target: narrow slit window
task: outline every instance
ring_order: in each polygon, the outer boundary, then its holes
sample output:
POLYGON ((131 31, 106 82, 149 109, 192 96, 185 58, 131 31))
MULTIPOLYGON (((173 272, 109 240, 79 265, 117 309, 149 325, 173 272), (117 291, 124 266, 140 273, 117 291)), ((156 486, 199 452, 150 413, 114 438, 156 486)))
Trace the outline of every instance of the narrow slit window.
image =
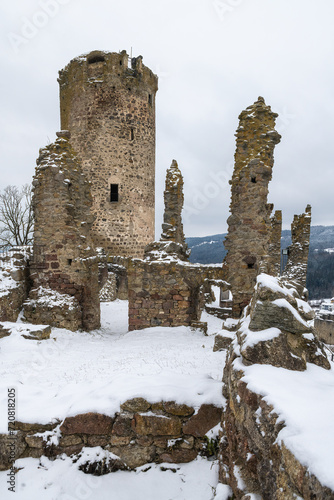
POLYGON ((130 137, 131 135, 131 141, 135 140, 134 139, 134 130, 135 129, 131 128, 131 132, 130 137))
POLYGON ((149 94, 148 97, 148 101, 149 105, 152 105, 152 94, 149 94))
POLYGON ((118 202, 119 200, 118 184, 111 184, 110 187, 110 201, 113 202, 118 202))

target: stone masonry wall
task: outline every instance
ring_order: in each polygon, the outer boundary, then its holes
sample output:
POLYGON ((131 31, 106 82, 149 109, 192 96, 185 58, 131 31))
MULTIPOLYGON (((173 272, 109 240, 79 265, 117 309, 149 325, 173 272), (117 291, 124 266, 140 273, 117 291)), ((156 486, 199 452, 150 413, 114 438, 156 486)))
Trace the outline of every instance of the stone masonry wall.
MULTIPOLYGON (((64 453, 69 456, 79 454, 83 447, 94 447, 99 446, 119 457, 117 468, 135 468, 151 462, 183 463, 192 461, 200 454, 207 455, 211 452, 207 449, 208 440, 205 436, 207 432, 218 424, 221 418, 221 408, 208 404, 203 404, 195 414, 195 408, 173 402, 165 402, 151 403, 141 398, 136 398, 128 401, 121 405, 121 411, 112 417, 96 413, 88 413, 66 418, 62 423, 45 425, 16 422, 15 428, 18 432, 15 438, 15 445, 16 459, 28 457, 38 458, 43 455, 54 458, 64 453), (56 435, 60 436, 57 444, 51 444, 51 438, 55 439, 56 435)), ((0 470, 7 470, 12 465, 8 463, 8 446, 14 438, 3 433, 0 437, 0 470)))
POLYGON ((318 339, 325 343, 330 345, 334 345, 334 320, 328 319, 323 319, 315 318, 314 323, 315 332, 318 339))
POLYGON ((271 228, 272 228, 269 242, 268 257, 268 269, 265 271, 274 276, 280 276, 281 246, 282 220, 282 212, 277 209, 271 219, 271 228))
POLYGON ((81 165, 70 144, 67 132, 61 132, 56 142, 40 151, 33 183, 34 188, 33 205, 35 221, 34 234, 33 257, 31 263, 31 277, 33 284, 24 312, 26 320, 35 323, 39 323, 76 330, 81 328, 90 330, 100 326, 100 305, 99 300, 98 265, 99 261, 90 235, 90 231, 94 218, 90 212, 92 201, 88 182, 82 171, 81 165))
POLYGON ((128 67, 128 56, 125 51, 114 53, 96 51, 74 59, 59 73, 60 95, 61 127, 70 131, 72 144, 82 162, 84 171, 92 184, 93 212, 96 216, 92 231, 94 242, 97 247, 102 247, 112 255, 143 257, 145 246, 154 240, 155 196, 155 96, 157 89, 157 78, 150 69, 143 65, 141 56, 131 60, 131 68, 128 67), (111 201, 111 184, 118 186, 118 201, 111 201))
POLYGON ((17 319, 29 292, 30 283, 29 276, 29 270, 28 263, 31 256, 30 251, 30 247, 19 247, 0 255, 0 321, 6 321, 15 322, 17 319))
POLYGON ((282 369, 302 372, 307 370, 307 364, 311 363, 328 370, 330 365, 323 347, 313 334, 313 330, 309 322, 313 316, 312 311, 292 283, 262 274, 258 277, 254 295, 245 315, 239 324, 235 340, 230 346, 224 370, 223 383, 223 393, 226 398, 226 405, 223 412, 220 457, 220 482, 227 484, 232 488, 234 499, 239 500, 255 495, 264 500, 325 499, 334 498, 334 492, 323 486, 317 478, 309 473, 308 468, 302 465, 279 437, 280 432, 287 424, 274 412, 275 408, 267 403, 261 392, 261 378, 258 379, 259 388, 257 392, 250 390, 244 378, 250 365, 272 365, 282 369), (261 332, 268 332, 277 329, 274 336, 261 337, 261 332))
POLYGON ((133 330, 156 326, 172 326, 189 325, 200 320, 200 314, 203 307, 203 296, 205 279, 221 279, 223 271, 221 266, 206 266, 192 265, 178 261, 159 261, 151 262, 134 259, 130 264, 128 271, 129 289, 129 330, 133 330))
POLYGON ((300 215, 295 215, 291 227, 291 232, 292 244, 289 248, 288 260, 283 275, 288 279, 293 280, 297 280, 301 285, 306 286, 306 280, 310 238, 311 216, 311 206, 307 205, 304 213, 300 215))
MULTIPOLYGON (((235 165, 231 183, 231 201, 230 208, 231 214, 228 220, 228 233, 224 242, 227 253, 224 261, 227 267, 226 281, 230 283, 233 296, 233 317, 239 317, 244 306, 248 304, 251 297, 262 259, 268 260, 269 245, 272 241, 272 229, 270 217, 273 206, 267 204, 268 184, 271 179, 274 160, 273 155, 275 145, 280 142, 280 136, 274 128, 277 114, 272 112, 270 106, 266 105, 263 98, 259 97, 257 101, 241 113, 239 117, 239 126, 236 133, 236 142, 235 165)), ((272 261, 271 266, 277 265, 272 261)))

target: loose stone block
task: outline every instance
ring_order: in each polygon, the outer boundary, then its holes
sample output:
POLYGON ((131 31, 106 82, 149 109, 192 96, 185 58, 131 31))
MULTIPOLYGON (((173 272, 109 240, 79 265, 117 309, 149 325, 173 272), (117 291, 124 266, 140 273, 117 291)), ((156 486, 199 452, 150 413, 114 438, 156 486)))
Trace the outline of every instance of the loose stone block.
POLYGON ((133 428, 136 434, 145 436, 149 435, 158 436, 170 436, 177 437, 181 435, 181 423, 179 419, 175 417, 168 417, 152 415, 144 415, 136 414, 134 417, 133 428))
POLYGON ((67 417, 63 423, 60 428, 62 435, 77 434, 104 435, 110 434, 112 427, 113 423, 113 419, 105 415, 100 414, 96 413, 88 413, 84 414, 81 414, 74 417, 67 417))
POLYGON ((214 406, 214 405, 203 404, 200 408, 197 414, 192 416, 183 426, 183 434, 189 434, 195 437, 200 437, 205 435, 208 431, 214 427, 220 422, 222 411, 222 409, 214 406))

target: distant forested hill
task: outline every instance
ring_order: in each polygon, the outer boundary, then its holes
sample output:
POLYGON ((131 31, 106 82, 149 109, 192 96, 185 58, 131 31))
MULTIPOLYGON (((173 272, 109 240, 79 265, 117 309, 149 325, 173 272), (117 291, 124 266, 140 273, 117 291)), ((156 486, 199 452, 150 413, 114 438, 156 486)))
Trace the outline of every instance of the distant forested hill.
MULTIPOLYGON (((324 298, 328 298, 334 296, 334 226, 311 226, 311 232, 309 262, 307 280, 307 285, 311 299, 324 298)), ((221 263, 226 253, 224 246, 225 233, 204 237, 194 237, 185 239, 191 251, 190 261, 206 264, 211 263, 221 263)), ((282 230, 281 248, 285 248, 291 244, 291 235, 289 230, 282 230)))

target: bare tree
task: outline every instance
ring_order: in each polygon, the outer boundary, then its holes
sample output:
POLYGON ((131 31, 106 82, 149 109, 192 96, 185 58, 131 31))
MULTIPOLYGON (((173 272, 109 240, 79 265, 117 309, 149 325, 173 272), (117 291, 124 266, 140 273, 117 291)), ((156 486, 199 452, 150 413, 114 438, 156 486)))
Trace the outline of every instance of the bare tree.
POLYGON ((33 225, 32 196, 32 192, 31 185, 25 184, 21 189, 15 186, 7 186, 0 194, 0 248, 4 249, 16 245, 22 246, 31 244, 33 235, 33 225))

